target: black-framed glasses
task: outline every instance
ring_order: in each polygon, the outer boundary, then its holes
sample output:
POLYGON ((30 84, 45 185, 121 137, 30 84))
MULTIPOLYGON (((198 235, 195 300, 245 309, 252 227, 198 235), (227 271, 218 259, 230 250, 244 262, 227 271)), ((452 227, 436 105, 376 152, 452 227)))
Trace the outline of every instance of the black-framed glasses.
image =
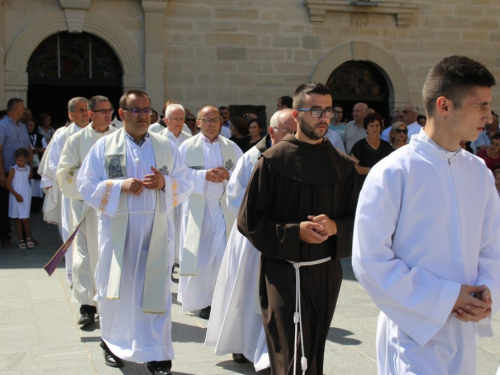
POLYGON ((203 118, 199 120, 206 124, 211 124, 211 123, 215 124, 219 124, 221 122, 221 118, 217 118, 219 117, 215 118, 203 118))
POLYGON ((138 115, 151 115, 153 112, 154 111, 150 108, 141 108, 136 107, 132 108, 122 108, 122 110, 131 111, 133 115, 137 116, 138 115))
POLYGON ((295 132, 291 129, 285 128, 284 129, 280 129, 276 127, 273 127, 274 130, 282 132, 286 134, 292 134, 295 132))
POLYGON ((312 107, 314 108, 304 109, 297 109, 297 111, 304 112, 310 112, 312 117, 315 118, 321 118, 324 113, 326 118, 333 118, 334 114, 332 108, 320 109, 322 108, 316 108, 312 107))
POLYGON ((400 133, 407 134, 408 132, 408 130, 406 129, 396 129, 393 131, 397 134, 402 134, 400 133))
POLYGON ((104 109, 96 110, 92 110, 92 112, 106 114, 113 114, 114 110, 115 109, 111 108, 109 109, 104 109))

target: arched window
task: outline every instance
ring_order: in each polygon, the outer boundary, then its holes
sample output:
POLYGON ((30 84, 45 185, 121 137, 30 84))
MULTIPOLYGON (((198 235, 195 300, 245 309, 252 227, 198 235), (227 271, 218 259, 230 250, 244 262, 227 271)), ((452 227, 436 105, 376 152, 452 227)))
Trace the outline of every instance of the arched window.
POLYGON ((356 102, 363 102, 380 114, 384 117, 387 117, 389 113, 389 89, 386 79, 379 69, 373 64, 359 61, 345 62, 332 72, 326 84, 331 90, 334 103, 339 103, 344 108, 344 116, 351 120, 352 108, 356 102))

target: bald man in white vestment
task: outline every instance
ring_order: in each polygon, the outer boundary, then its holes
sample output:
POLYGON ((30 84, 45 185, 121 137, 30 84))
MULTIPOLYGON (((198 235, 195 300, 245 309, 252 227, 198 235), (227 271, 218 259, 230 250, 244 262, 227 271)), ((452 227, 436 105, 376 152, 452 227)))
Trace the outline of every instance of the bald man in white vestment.
MULTIPOLYGON (((251 244, 246 237, 239 232, 235 223, 232 228, 217 281, 212 307, 212 311, 207 330, 205 345, 215 347, 215 355, 232 354, 234 361, 242 363, 248 360, 254 363, 255 370, 260 371, 266 368, 270 367, 260 307, 258 300, 259 266, 260 254, 251 244)), ((297 125, 291 109, 284 109, 276 112, 271 118, 267 136, 260 141, 243 156, 238 162, 228 184, 227 203, 230 210, 237 215, 241 205, 246 188, 254 167, 262 152, 279 142, 285 135, 295 133, 297 125)))
POLYGON ((178 299, 182 303, 184 312, 200 310, 200 317, 208 320, 217 277, 226 245, 227 237, 236 217, 227 208, 225 198, 226 186, 232 172, 238 160, 242 155, 240 148, 233 142, 219 134, 222 124, 222 118, 218 109, 211 106, 205 106, 199 111, 197 123, 201 130, 197 135, 187 140, 180 146, 179 150, 187 162, 193 178, 194 188, 192 193, 183 206, 181 237, 180 274, 178 299))
POLYGON ((491 122, 491 88, 495 83, 495 79, 485 66, 466 57, 453 56, 442 59, 431 69, 424 84, 423 101, 428 119, 425 128, 411 138, 410 144, 397 150, 374 166, 368 175, 359 197, 354 232, 352 262, 355 275, 381 311, 378 321, 377 344, 378 374, 443 374, 464 375, 476 373, 477 337, 493 335, 491 317, 500 307, 500 204, 492 175, 481 159, 460 148, 460 141, 474 141, 486 124, 491 122))
POLYGON ((160 135, 148 131, 152 104, 146 93, 138 90, 132 90, 125 93, 120 100, 119 114, 125 126, 116 132, 101 139, 93 147, 81 167, 77 181, 78 189, 87 204, 99 211, 99 256, 96 273, 97 299, 101 313, 100 323, 105 362, 108 366, 119 367, 124 365, 123 360, 138 362, 147 362, 147 368, 154 375, 171 375, 172 360, 174 356, 171 334, 171 307, 170 274, 173 262, 175 229, 173 222, 173 208, 187 198, 193 187, 191 177, 185 162, 172 142, 160 135))
MULTIPOLYGON (((45 153, 48 153, 41 180, 41 187, 46 193, 43 206, 44 218, 47 222, 61 224, 60 231, 63 242, 68 240, 71 217, 69 203, 71 201, 62 194, 56 177, 58 165, 63 147, 68 137, 82 130, 88 125, 89 121, 87 106, 87 99, 83 97, 74 97, 68 103, 68 115, 72 123, 67 127, 57 131, 50 141, 49 146, 45 153)), ((66 279, 71 286, 73 282, 72 272, 73 252, 73 246, 65 253, 66 279)))

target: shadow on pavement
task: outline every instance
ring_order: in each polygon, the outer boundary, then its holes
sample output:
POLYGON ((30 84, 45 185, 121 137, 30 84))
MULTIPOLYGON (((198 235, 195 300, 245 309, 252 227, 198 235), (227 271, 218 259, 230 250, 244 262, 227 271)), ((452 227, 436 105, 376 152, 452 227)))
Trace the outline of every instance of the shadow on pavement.
POLYGON ((337 343, 341 345, 351 346, 354 345, 360 345, 362 342, 356 339, 351 338, 347 337, 353 335, 354 333, 350 331, 338 328, 330 328, 329 331, 327 338, 329 341, 337 343))

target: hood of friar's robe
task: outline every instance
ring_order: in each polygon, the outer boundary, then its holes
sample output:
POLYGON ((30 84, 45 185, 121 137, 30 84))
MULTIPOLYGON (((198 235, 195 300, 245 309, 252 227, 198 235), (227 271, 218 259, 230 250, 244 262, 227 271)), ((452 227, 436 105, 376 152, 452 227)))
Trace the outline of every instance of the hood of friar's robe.
POLYGON ((290 179, 314 185, 332 184, 346 179, 354 170, 354 161, 345 154, 337 150, 328 139, 324 138, 324 141, 318 144, 311 144, 299 141, 294 135, 287 135, 278 143, 263 153, 262 156, 266 160, 276 173, 290 179))

